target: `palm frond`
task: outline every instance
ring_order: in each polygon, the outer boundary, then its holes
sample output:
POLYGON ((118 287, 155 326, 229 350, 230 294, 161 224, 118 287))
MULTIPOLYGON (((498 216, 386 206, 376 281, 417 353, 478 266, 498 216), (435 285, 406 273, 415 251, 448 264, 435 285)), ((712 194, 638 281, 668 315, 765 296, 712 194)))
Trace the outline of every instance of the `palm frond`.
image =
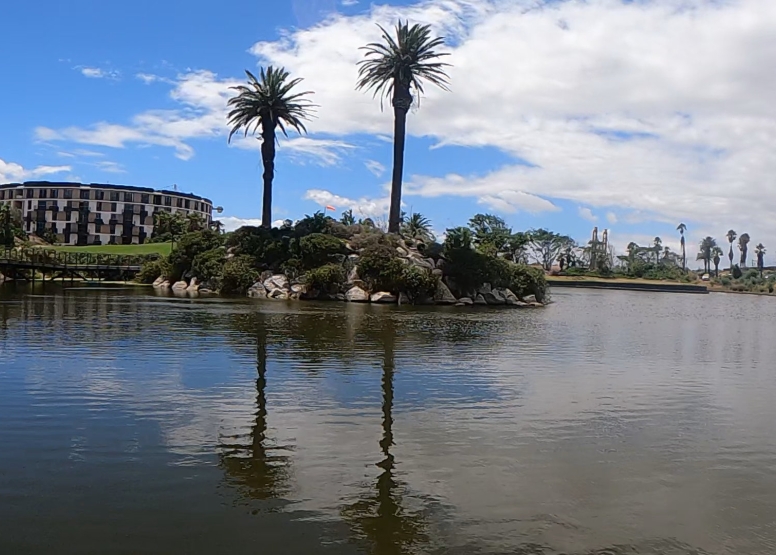
POLYGON ((262 67, 258 78, 246 69, 248 84, 230 87, 238 93, 227 102, 231 109, 228 114, 228 123, 231 128, 228 138, 229 143, 235 133, 242 131, 245 136, 256 133, 259 129, 269 125, 273 129, 279 127, 282 133, 287 137, 287 128, 291 128, 301 135, 307 132, 304 122, 310 119, 316 107, 307 97, 312 91, 297 92, 292 94, 292 90, 302 82, 301 78, 289 79, 289 72, 284 68, 269 66, 266 70, 262 67))

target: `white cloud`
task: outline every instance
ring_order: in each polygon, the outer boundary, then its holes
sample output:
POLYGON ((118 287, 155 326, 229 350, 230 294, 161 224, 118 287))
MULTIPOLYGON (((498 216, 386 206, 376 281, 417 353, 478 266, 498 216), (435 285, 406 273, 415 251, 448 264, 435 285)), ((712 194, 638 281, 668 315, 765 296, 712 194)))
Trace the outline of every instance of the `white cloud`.
POLYGON ((597 222, 598 218, 591 210, 590 208, 580 206, 578 209, 578 215, 582 218, 588 221, 593 222, 597 222))
POLYGON ((106 70, 96 67, 79 66, 76 68, 80 71, 82 75, 88 78, 104 79, 108 79, 115 80, 119 79, 121 75, 119 71, 113 70, 106 70))
POLYGON ((312 189, 305 192, 304 199, 312 201, 318 204, 323 208, 327 206, 331 206, 335 207, 337 211, 345 211, 349 209, 353 210, 355 216, 361 218, 383 218, 387 215, 390 205, 390 198, 374 199, 367 198, 353 199, 338 195, 329 191, 317 189, 312 189))
POLYGON ((27 180, 39 179, 54 174, 67 172, 71 171, 71 166, 41 166, 31 169, 26 169, 19 164, 8 162, 0 159, 0 183, 17 182, 21 182, 27 180))
POLYGON ((126 173, 126 171, 122 165, 112 161, 100 161, 93 165, 105 172, 112 173, 126 173))
MULTIPOLYGON (((244 226, 255 226, 257 227, 261 225, 261 218, 240 218, 232 216, 227 216, 219 217, 214 214, 214 218, 222 223, 224 231, 229 232, 244 226)), ((283 224, 283 220, 275 220, 272 224, 273 227, 279 227, 283 224)))
POLYGON ((157 82, 161 82, 170 84, 174 84, 175 82, 168 78, 153 74, 145 73, 142 72, 135 74, 135 78, 142 81, 146 84, 151 84, 157 82))
POLYGON ((618 218, 614 212, 609 211, 606 215, 607 222, 611 224, 615 224, 618 222, 618 218))
POLYGON ((359 2, 359 0, 341 0, 341 5, 347 7, 357 5, 359 2))
POLYGON ((375 160, 368 160, 364 162, 367 169, 373 174, 377 177, 381 177, 385 173, 386 169, 383 164, 375 160))

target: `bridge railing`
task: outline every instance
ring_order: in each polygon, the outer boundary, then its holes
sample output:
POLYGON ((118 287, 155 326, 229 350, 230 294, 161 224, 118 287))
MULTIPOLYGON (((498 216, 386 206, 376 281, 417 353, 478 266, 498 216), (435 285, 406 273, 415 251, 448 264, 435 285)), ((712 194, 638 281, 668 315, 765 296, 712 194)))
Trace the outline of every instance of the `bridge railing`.
POLYGON ((10 249, 0 250, 0 259, 8 263, 19 263, 43 266, 78 267, 98 266, 120 268, 134 266, 140 266, 144 264, 161 258, 160 254, 132 255, 87 253, 60 251, 52 249, 22 247, 10 249))

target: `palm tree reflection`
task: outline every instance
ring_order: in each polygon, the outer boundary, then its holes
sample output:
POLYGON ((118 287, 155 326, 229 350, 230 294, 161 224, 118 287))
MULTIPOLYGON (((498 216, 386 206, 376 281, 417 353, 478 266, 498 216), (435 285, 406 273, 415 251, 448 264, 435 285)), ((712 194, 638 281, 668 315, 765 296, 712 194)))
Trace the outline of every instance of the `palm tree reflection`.
POLYGON ((244 499, 268 500, 281 499, 289 488, 289 469, 290 457, 282 453, 282 448, 270 446, 267 437, 266 373, 267 361, 267 329, 262 318, 257 325, 257 366, 258 376, 256 382, 257 391, 255 421, 249 433, 236 434, 223 438, 220 447, 220 464, 227 474, 227 482, 239 489, 244 499))
POLYGON ((394 380, 395 362, 394 358, 395 335, 395 325, 391 318, 386 318, 382 336, 384 349, 382 384, 382 425, 383 433, 379 443, 383 458, 375 465, 381 469, 374 488, 356 502, 343 508, 342 513, 343 518, 350 523, 359 539, 368 541, 372 547, 372 553, 381 555, 411 553, 420 545, 428 542, 426 531, 427 525, 422 514, 408 510, 402 506, 403 501, 402 494, 408 487, 394 476, 395 459, 390 449, 394 446, 393 423, 394 380))

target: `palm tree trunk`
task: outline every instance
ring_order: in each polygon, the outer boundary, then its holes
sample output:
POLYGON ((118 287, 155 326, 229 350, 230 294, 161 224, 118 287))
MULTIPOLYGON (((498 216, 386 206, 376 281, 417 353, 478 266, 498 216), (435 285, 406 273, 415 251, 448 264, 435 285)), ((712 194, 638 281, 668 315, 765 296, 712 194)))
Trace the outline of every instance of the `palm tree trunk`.
POLYGON ((406 116, 412 101, 411 95, 408 88, 399 86, 395 81, 393 102, 394 112, 394 140, 393 167, 389 221, 389 233, 396 233, 400 232, 401 216, 401 202, 404 158, 404 151, 406 135, 406 116))
POLYGON ((272 213, 272 187, 274 176, 275 142, 275 128, 268 123, 264 123, 262 129, 262 143, 261 147, 262 161, 264 170, 263 175, 263 189, 262 212, 261 226, 268 229, 271 228, 272 222, 271 211, 272 213))

